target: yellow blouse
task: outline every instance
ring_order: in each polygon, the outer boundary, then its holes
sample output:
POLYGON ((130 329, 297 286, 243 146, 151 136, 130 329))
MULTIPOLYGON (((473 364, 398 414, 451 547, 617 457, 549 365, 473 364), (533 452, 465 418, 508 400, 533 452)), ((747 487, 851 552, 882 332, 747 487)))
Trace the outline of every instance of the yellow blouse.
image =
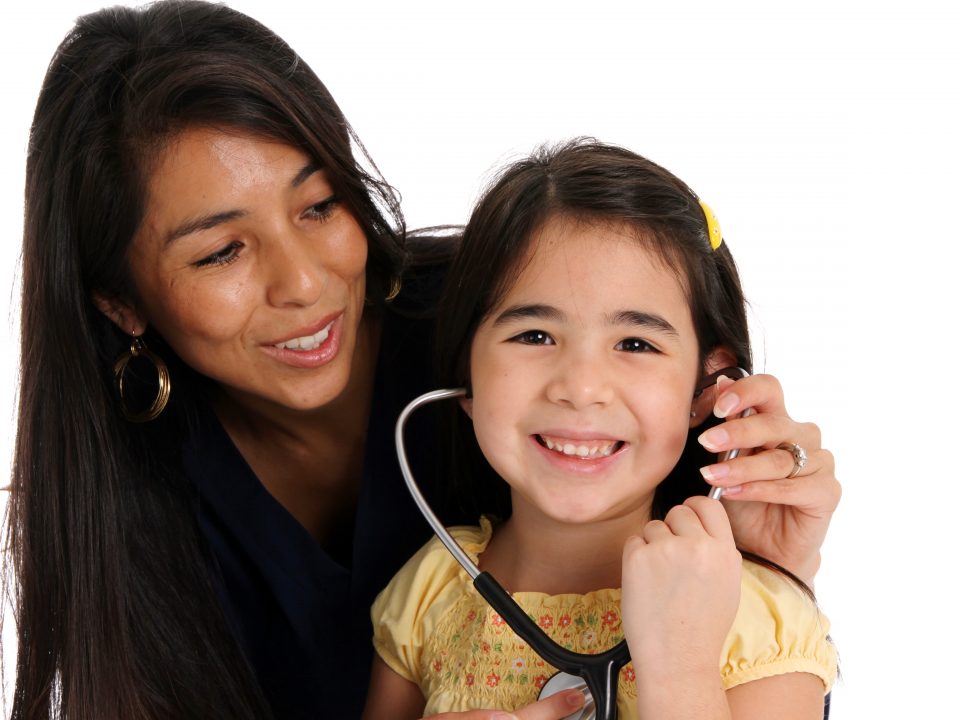
MULTIPOLYGON (((541 687, 556 670, 537 656, 473 588, 472 581, 437 538, 429 542, 402 568, 376 600, 372 609, 375 649, 389 667, 421 688, 426 699, 425 715, 482 708, 517 709, 535 701, 541 687)), ((829 623, 808 597, 782 575, 747 561, 743 566, 740 606, 718 664, 725 689, 750 681, 789 672, 809 672, 821 678, 828 692, 837 673, 837 654, 828 637, 829 623)), ((583 595, 569 594, 552 596, 534 592, 514 593, 513 598, 555 641, 576 652, 596 653, 621 640, 620 589, 603 589, 583 595)), ((485 517, 479 527, 454 528, 450 531, 474 562, 487 546, 493 530, 485 517)), ((618 694, 620 717, 626 720, 637 717, 635 675, 630 663, 621 672, 618 694)))

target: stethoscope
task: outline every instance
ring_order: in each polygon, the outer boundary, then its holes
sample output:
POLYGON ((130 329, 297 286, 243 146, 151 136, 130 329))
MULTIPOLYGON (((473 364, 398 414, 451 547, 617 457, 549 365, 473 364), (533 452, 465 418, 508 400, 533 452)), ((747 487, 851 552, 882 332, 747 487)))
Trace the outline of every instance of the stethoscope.
MULTIPOLYGON (((568 689, 579 689, 585 696, 585 705, 563 720, 617 720, 617 692, 619 672, 631 660, 625 638, 601 654, 584 654, 573 652, 559 645, 536 624, 490 574, 479 569, 440 522, 425 499, 412 474, 405 451, 403 432, 407 420, 412 413, 423 406, 437 401, 466 396, 465 388, 435 390, 418 396, 403 409, 396 424, 395 440, 400 468, 412 498, 438 538, 471 578, 477 591, 520 637, 545 661, 559 669, 541 688, 539 700, 568 689)), ((748 375, 742 368, 726 368, 705 378, 696 392, 697 397, 721 376, 740 378, 748 375)), ((729 450, 718 457, 718 462, 734 459, 740 450, 729 450)), ((714 487, 708 495, 719 500, 723 488, 714 487)), ((751 408, 740 415, 754 414, 751 408)))

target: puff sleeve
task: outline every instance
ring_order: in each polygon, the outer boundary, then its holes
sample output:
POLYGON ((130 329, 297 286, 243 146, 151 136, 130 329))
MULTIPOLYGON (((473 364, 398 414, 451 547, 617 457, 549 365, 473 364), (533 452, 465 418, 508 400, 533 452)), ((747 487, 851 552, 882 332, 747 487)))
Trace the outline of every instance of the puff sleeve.
POLYGON ((829 636, 830 623, 812 600, 787 578, 774 571, 751 562, 744 562, 741 589, 741 600, 736 618, 725 643, 721 660, 721 675, 725 689, 758 679, 791 672, 805 672, 818 676, 824 684, 825 693, 830 690, 837 674, 837 652, 829 636))

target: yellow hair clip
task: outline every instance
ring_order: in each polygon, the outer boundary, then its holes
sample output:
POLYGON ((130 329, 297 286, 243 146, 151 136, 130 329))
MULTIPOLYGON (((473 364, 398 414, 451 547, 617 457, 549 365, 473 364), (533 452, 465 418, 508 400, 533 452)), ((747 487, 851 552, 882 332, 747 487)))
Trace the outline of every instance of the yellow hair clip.
POLYGON ((705 216, 707 227, 708 238, 712 249, 717 250, 720 246, 722 242, 722 233, 716 216, 709 206, 703 200, 698 200, 705 216))

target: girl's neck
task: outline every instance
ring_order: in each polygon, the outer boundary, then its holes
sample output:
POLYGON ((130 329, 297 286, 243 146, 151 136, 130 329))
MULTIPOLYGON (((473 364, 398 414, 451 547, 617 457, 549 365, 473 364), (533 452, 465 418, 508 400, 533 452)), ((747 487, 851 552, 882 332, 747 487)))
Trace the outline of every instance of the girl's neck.
POLYGON ((597 522, 575 524, 559 522, 514 497, 513 513, 510 519, 495 528, 494 535, 480 558, 480 569, 491 573, 505 589, 511 592, 535 591, 553 595, 570 593, 581 594, 601 589, 621 587, 622 547, 628 537, 639 533, 650 517, 651 497, 640 507, 624 515, 597 522))

